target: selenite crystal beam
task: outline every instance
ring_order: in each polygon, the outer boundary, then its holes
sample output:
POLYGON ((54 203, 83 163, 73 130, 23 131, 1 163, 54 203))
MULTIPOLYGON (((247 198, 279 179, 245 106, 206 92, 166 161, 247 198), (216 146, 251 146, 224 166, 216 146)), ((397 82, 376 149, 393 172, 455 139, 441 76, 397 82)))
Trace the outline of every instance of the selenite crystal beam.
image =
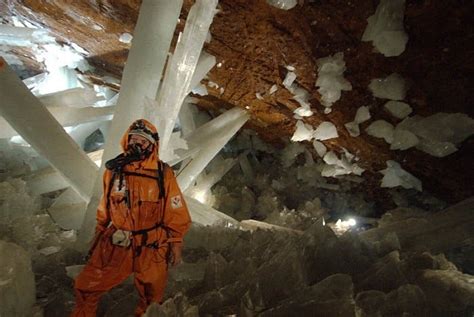
POLYGON ((0 60, 0 110, 1 114, 9 123, 35 150, 48 160, 53 167, 61 173, 61 174, 82 197, 87 200, 89 198, 92 186, 97 173, 97 167, 80 148, 72 138, 65 132, 63 128, 55 119, 39 100, 33 95, 1 57, 0 60))
POLYGON ((193 223, 197 223, 203 225, 207 225, 211 226, 217 224, 222 225, 223 222, 233 225, 237 227, 239 223, 238 221, 231 217, 211 207, 201 203, 197 200, 192 197, 185 195, 185 200, 187 204, 190 214, 193 223))
POLYGON ((193 87, 189 87, 205 40, 216 10, 217 0, 197 0, 190 10, 186 22, 184 30, 180 37, 173 55, 168 65, 163 83, 157 98, 159 105, 159 109, 156 109, 155 119, 151 118, 153 122, 157 122, 160 136, 160 153, 165 152, 170 141, 171 134, 175 125, 179 112, 181 106, 186 96, 193 87))
MULTIPOLYGON (((121 88, 114 115, 108 135, 102 162, 104 162, 118 154, 120 147, 120 138, 132 122, 143 115, 143 105, 146 97, 152 99, 156 97, 163 69, 182 6, 182 0, 143 0, 141 6, 137 23, 134 31, 132 44, 124 70, 121 84, 121 88)), ((102 179, 101 174, 96 180, 92 196, 85 215, 83 224, 78 236, 78 246, 84 246, 90 239, 95 229, 95 212, 101 195, 102 179)))
POLYGON ((109 138, 106 143, 104 155, 104 160, 108 160, 117 154, 120 149, 120 140, 124 132, 134 120, 139 119, 143 113, 144 97, 154 99, 156 96, 164 65, 182 5, 182 0, 144 0, 141 6, 137 23, 134 31, 132 44, 124 70, 121 84, 121 88, 110 130, 109 138))
MULTIPOLYGON (((105 107, 92 107, 80 108, 58 107, 49 107, 47 108, 56 120, 64 127, 78 125, 78 124, 96 121, 104 121, 109 120, 112 118, 114 107, 112 106, 105 107)), ((18 132, 13 129, 4 118, 0 117, 0 138, 9 138, 18 134, 18 132)))
POLYGON ((76 88, 67 89, 62 91, 41 95, 37 95, 40 101, 47 107, 51 107, 58 106, 62 107, 66 106, 71 107, 87 107, 92 105, 99 101, 105 100, 103 99, 105 98, 97 96, 97 93, 92 89, 84 88, 80 88, 76 87, 76 88))
POLYGON ((198 128, 192 136, 187 140, 190 147, 200 146, 200 150, 191 160, 189 164, 182 170, 180 175, 177 177, 178 183, 182 191, 184 191, 193 184, 197 177, 215 156, 245 123, 250 118, 245 110, 238 108, 232 108, 217 118, 220 120, 213 120, 198 128))
POLYGON ((193 105, 190 103, 185 101, 182 106, 180 110, 179 116, 180 126, 181 124, 182 137, 186 137, 192 133, 195 129, 196 125, 195 125, 193 109, 192 110, 193 105))
POLYGON ((214 55, 209 54, 204 51, 202 51, 199 58, 198 62, 191 80, 190 84, 188 88, 187 94, 189 94, 193 88, 195 88, 212 68, 214 67, 216 63, 216 59, 214 55))

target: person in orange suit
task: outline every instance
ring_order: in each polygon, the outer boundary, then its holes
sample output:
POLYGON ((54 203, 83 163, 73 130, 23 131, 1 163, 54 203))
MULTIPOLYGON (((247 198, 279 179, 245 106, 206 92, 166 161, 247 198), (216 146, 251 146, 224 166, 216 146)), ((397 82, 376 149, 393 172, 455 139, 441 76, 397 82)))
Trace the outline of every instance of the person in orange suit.
POLYGON ((96 311, 99 300, 102 295, 125 280, 130 274, 134 273, 134 283, 140 297, 134 316, 142 316, 152 302, 161 302, 167 281, 168 267, 180 263, 183 237, 191 225, 190 215, 172 169, 158 158, 159 140, 156 128, 148 121, 142 119, 134 122, 126 132, 121 141, 123 153, 106 163, 106 168, 103 179, 103 195, 98 207, 96 232, 89 255, 89 260, 75 281, 76 305, 71 316, 77 317, 96 316, 96 311))

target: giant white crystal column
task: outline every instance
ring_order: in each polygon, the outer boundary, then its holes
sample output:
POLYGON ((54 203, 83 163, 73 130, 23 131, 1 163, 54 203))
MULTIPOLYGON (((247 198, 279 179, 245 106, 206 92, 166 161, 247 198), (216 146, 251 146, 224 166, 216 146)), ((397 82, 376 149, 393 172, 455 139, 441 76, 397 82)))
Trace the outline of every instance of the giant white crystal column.
POLYGON ((62 107, 66 106, 71 107, 84 107, 91 106, 97 102, 102 100, 105 98, 97 96, 97 93, 93 89, 74 87, 76 88, 72 88, 60 91, 37 96, 44 105, 48 107, 62 107))
POLYGON ((157 97, 159 107, 153 115, 157 118, 150 117, 153 122, 157 121, 157 127, 159 131, 160 139, 160 157, 163 152, 169 151, 168 146, 172 132, 176 122, 180 109, 185 97, 193 87, 189 87, 205 40, 211 23, 216 12, 217 0, 198 0, 192 7, 188 15, 185 28, 179 39, 172 57, 167 67, 165 77, 157 97))
POLYGON ((201 52, 201 53, 198 61, 187 92, 188 93, 195 87, 197 86, 210 70, 214 67, 216 63, 216 59, 214 55, 209 54, 204 51, 201 52))
POLYGON ((215 209, 200 202, 194 198, 189 196, 185 196, 185 200, 190 213, 191 218, 193 223, 203 224, 201 225, 209 226, 226 223, 230 225, 238 226, 238 221, 231 217, 215 209))
MULTIPOLYGON (((143 115, 143 105, 145 97, 155 99, 163 68, 182 5, 182 0, 143 0, 137 23, 134 31, 132 44, 124 70, 121 85, 121 89, 106 144, 102 163, 116 155, 120 147, 119 142, 123 134, 132 122, 143 115)), ((101 178, 97 176, 92 197, 87 209, 83 224, 78 239, 84 245, 91 237, 94 229, 96 207, 100 198, 102 183, 101 178)))
MULTIPOLYGON (((114 107, 112 106, 108 106, 106 107, 92 107, 80 108, 58 107, 49 107, 47 108, 56 120, 64 127, 77 125, 83 123, 98 121, 110 120, 112 118, 114 107)), ((8 123, 4 118, 0 117, 0 138, 9 138, 19 134, 8 123)))
POLYGON ((181 172, 177 179, 180 187, 183 191, 193 184, 197 177, 212 159, 244 124, 250 118, 245 110, 238 108, 232 108, 217 118, 220 120, 213 120, 198 128, 193 135, 188 138, 188 144, 193 147, 199 146, 200 150, 199 153, 195 154, 190 162, 181 172))
POLYGON ((54 168, 58 170, 71 185, 86 200, 89 198, 93 182, 97 173, 97 168, 95 165, 64 130, 51 114, 28 89, 23 83, 0 57, 0 107, 0 111, 3 116, 16 131, 39 153, 49 161, 54 168))
POLYGON ((120 147, 119 142, 123 134, 132 122, 142 116, 145 97, 155 99, 163 69, 182 4, 182 0, 171 1, 163 0, 144 0, 141 6, 138 20, 135 27, 133 40, 123 74, 120 93, 110 129, 110 136, 106 144, 104 155, 105 161, 116 155, 120 147))
POLYGON ((207 174, 204 170, 201 174, 195 186, 189 188, 185 193, 186 195, 194 198, 204 204, 211 205, 212 201, 212 196, 210 192, 211 188, 218 182, 219 182, 226 173, 236 164, 237 160, 231 158, 227 159, 217 156, 212 162, 211 166, 211 170, 207 174))
POLYGON ((183 105, 180 110, 179 116, 179 120, 180 122, 182 135, 185 137, 189 135, 195 130, 196 126, 194 119, 195 113, 197 110, 193 104, 185 101, 183 105))

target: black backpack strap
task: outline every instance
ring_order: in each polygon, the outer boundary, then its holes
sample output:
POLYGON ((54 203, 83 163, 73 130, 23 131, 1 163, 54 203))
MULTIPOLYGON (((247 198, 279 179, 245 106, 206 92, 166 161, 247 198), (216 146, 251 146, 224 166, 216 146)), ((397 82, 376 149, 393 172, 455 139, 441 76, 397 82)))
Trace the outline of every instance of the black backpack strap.
POLYGON ((112 176, 110 181, 109 181, 107 193, 106 198, 106 207, 108 211, 110 208, 110 196, 112 189, 114 185, 115 178, 117 174, 114 170, 112 173, 112 176))
POLYGON ((160 191, 159 194, 159 199, 164 199, 165 197, 164 175, 164 169, 166 166, 166 164, 161 161, 158 161, 158 167, 157 171, 158 175, 158 186, 160 191))

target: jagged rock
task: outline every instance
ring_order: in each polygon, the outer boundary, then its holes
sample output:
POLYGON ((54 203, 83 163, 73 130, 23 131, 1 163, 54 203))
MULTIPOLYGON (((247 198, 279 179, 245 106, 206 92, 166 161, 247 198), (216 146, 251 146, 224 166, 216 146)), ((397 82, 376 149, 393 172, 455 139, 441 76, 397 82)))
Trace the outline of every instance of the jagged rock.
POLYGON ((381 311, 386 301, 386 294, 383 292, 375 290, 368 290, 370 291, 365 291, 358 293, 355 300, 356 304, 356 315, 362 317, 371 317, 382 316, 381 311))
POLYGON ((382 310, 382 316, 428 316, 428 309, 425 295, 419 286, 411 284, 407 284, 399 287, 398 289, 394 290, 387 294, 385 304, 382 310))
POLYGON ((361 281, 357 284, 364 290, 378 290, 386 292, 396 289, 400 286, 407 283, 407 281, 401 269, 400 262, 400 255, 398 251, 393 251, 374 264, 366 271, 361 276, 361 281))
POLYGON ((27 317, 32 316, 32 310, 36 300, 35 279, 31 266, 31 261, 30 257, 26 251, 16 244, 3 241, 0 242, 0 316, 10 316, 27 317))
POLYGON ((427 302, 434 310, 439 312, 448 311, 463 311, 469 306, 474 306, 474 277, 455 270, 449 269, 451 270, 424 270, 420 275, 416 282, 425 293, 427 302))
POLYGON ((330 316, 351 317, 355 316, 355 309, 353 297, 353 284, 350 276, 343 274, 336 274, 330 276, 318 283, 312 286, 299 291, 289 298, 279 303, 279 305, 263 312, 258 316, 330 316))
POLYGON ((154 303, 148 307, 144 317, 173 317, 177 316, 182 317, 199 317, 199 310, 197 306, 194 306, 189 303, 187 297, 180 293, 175 296, 167 300, 161 305, 154 303))

